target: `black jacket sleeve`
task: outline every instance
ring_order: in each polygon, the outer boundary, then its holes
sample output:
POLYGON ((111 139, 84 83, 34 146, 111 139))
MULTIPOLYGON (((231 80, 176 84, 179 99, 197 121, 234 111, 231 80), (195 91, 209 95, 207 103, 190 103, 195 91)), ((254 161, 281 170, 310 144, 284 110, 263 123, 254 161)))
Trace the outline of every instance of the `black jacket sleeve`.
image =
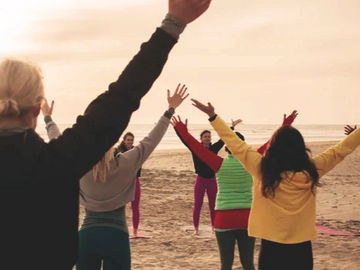
POLYGON ((141 99, 150 89, 155 81, 161 73, 170 52, 177 40, 162 29, 158 28, 148 42, 143 43, 139 52, 130 62, 119 77, 116 82, 111 83, 107 91, 96 98, 86 109, 84 115, 77 117, 76 123, 70 128, 65 130, 61 136, 49 142, 47 151, 54 158, 54 162, 59 162, 66 163, 67 166, 74 171, 76 177, 80 178, 94 166, 103 156, 117 141, 127 126, 133 112, 139 108, 141 99))
MULTIPOLYGON (((224 145, 224 143, 220 138, 217 142, 211 145, 210 149, 212 152, 217 154, 222 148, 224 145)), ((233 129, 235 128, 231 127, 232 130, 235 130, 233 129)))

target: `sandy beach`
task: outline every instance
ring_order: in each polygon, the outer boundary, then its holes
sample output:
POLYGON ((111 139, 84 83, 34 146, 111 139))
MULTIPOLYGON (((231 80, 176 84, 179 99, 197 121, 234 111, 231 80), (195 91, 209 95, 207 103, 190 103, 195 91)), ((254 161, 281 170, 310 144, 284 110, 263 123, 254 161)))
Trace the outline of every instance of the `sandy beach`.
MULTIPOLYGON (((132 269, 137 270, 181 269, 192 270, 220 269, 220 263, 215 236, 208 232, 210 224, 209 212, 206 195, 201 215, 200 226, 200 237, 195 237, 183 229, 188 226, 192 228, 193 186, 195 178, 191 156, 187 149, 181 150, 159 150, 154 152, 144 165, 141 181, 140 232, 150 237, 149 239, 131 239, 132 261, 132 269)), ((321 180, 323 187, 319 188, 317 203, 317 222, 334 229, 360 234, 360 186, 359 182, 360 170, 360 150, 357 150, 321 180)), ((314 269, 319 270, 332 269, 336 270, 347 269, 359 269, 360 255, 360 237, 329 236, 319 235, 319 239, 313 242, 314 258, 314 269)), ((315 156, 337 142, 325 142, 323 143, 307 143, 315 156)), ((233 269, 241 269, 237 250, 233 269)), ((128 224, 131 228, 131 209, 128 204, 127 209, 128 224)), ((255 258, 256 267, 260 242, 257 239, 255 258)), ((225 156, 224 150, 219 154, 225 156)))

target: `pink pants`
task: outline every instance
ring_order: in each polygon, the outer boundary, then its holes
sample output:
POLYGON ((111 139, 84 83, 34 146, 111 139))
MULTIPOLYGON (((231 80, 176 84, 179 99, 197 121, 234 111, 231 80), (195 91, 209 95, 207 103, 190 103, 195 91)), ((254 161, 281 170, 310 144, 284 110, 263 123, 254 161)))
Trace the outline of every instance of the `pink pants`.
POLYGON ((136 179, 135 190, 135 194, 134 199, 131 203, 132 214, 133 226, 134 229, 138 229, 139 225, 140 217, 140 213, 139 209, 140 201, 141 190, 140 185, 140 178, 137 177, 136 179))
POLYGON ((198 175, 197 175, 194 187, 194 199, 193 220, 193 224, 195 228, 199 227, 200 214, 203 203, 204 196, 206 191, 208 199, 208 201, 210 212, 211 220, 211 224, 214 225, 215 211, 215 205, 217 193, 217 186, 216 177, 210 178, 204 178, 198 175))

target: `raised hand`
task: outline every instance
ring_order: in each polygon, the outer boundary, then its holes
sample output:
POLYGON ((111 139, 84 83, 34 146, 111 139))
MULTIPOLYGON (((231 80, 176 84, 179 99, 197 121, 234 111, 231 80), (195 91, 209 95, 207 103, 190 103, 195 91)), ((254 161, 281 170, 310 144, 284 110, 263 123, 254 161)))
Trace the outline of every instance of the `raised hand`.
POLYGON ((44 116, 50 115, 51 116, 53 111, 54 105, 54 101, 51 102, 51 106, 49 106, 47 99, 44 99, 43 104, 42 102, 41 110, 44 116))
MULTIPOLYGON (((183 122, 182 121, 179 115, 178 114, 178 120, 174 115, 172 118, 171 123, 174 127, 176 124, 183 122)), ((187 128, 188 120, 189 119, 185 119, 185 122, 184 124, 187 128)))
POLYGON ((188 24, 195 20, 199 17, 209 8, 211 1, 212 0, 169 0, 168 3, 168 13, 174 16, 183 22, 187 24, 188 24))
POLYGON ((294 110, 288 117, 285 113, 284 115, 283 120, 283 125, 291 125, 298 115, 298 114, 297 110, 294 110))
MULTIPOLYGON (((297 110, 294 110, 290 115, 294 120, 298 115, 298 114, 297 110)), ((285 115, 284 113, 284 120, 283 118, 284 122, 287 117, 286 113, 285 115)))
POLYGON ((207 105, 204 104, 194 99, 192 99, 190 100, 194 103, 192 105, 199 109, 200 110, 205 113, 210 117, 216 116, 215 115, 215 109, 212 105, 212 104, 208 102, 207 105))
POLYGON ((179 84, 176 89, 174 94, 171 97, 170 90, 167 90, 167 96, 169 107, 171 107, 175 109, 190 95, 188 94, 186 94, 187 89, 185 85, 182 86, 180 90, 180 88, 181 84, 179 84))
POLYGON ((236 128, 235 127, 236 125, 242 122, 242 120, 240 119, 235 120, 235 122, 232 118, 231 120, 232 122, 232 127, 236 128))
POLYGON ((344 127, 344 134, 347 135, 351 134, 357 127, 355 124, 354 128, 349 125, 348 125, 344 127))

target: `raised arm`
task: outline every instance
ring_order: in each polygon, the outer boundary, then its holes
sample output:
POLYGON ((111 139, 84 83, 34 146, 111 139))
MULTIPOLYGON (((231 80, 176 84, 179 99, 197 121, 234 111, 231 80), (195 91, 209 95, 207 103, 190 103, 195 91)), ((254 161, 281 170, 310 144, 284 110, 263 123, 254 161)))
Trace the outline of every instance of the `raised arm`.
POLYGON ((317 168, 319 173, 319 176, 322 177, 342 161, 343 161, 345 157, 353 152, 360 144, 360 129, 355 129, 351 134, 344 138, 341 142, 325 151, 312 159, 317 168))
MULTIPOLYGON (((225 144, 224 143, 222 139, 220 138, 217 142, 211 145, 211 151, 216 154, 220 151, 225 144)), ((230 128, 233 130, 234 130, 235 126, 243 121, 240 119, 237 120, 232 120, 232 124, 230 128)))
POLYGON ((42 113, 44 117, 45 124, 46 124, 45 128, 46 128, 49 140, 55 139, 56 138, 61 135, 61 133, 58 127, 54 121, 53 121, 51 116, 53 111, 54 105, 54 101, 51 102, 51 106, 50 107, 46 99, 43 102, 41 109, 42 113))
MULTIPOLYGON (((292 114, 288 116, 287 117, 285 113, 284 116, 282 126, 289 125, 291 125, 297 116, 298 114, 296 110, 295 110, 291 113, 292 114)), ((268 141, 257 149, 257 152, 261 154, 261 155, 265 155, 264 154, 267 148, 270 141, 270 138, 268 141)))
POLYGON ((174 130, 176 134, 184 145, 190 150, 191 150, 187 143, 185 142, 181 135, 178 131, 174 125, 174 130))
POLYGON ((259 153, 254 150, 237 136, 220 117, 215 114, 215 110, 213 106, 209 103, 205 105, 196 100, 192 99, 194 106, 200 110, 204 112, 210 117, 209 120, 211 124, 220 137, 225 143, 232 153, 243 165, 248 172, 253 176, 259 178, 260 169, 260 165, 262 157, 259 153))
POLYGON ((187 88, 183 86, 178 85, 174 95, 171 97, 168 89, 168 98, 169 108, 159 120, 153 129, 148 136, 143 139, 139 144, 132 149, 128 151, 123 153, 119 153, 116 157, 119 161, 119 172, 124 168, 128 171, 134 171, 134 175, 138 170, 148 158, 155 149, 165 134, 170 122, 170 120, 177 107, 187 98, 188 94, 186 92, 187 88))
POLYGON ((61 134, 61 133, 58 127, 54 121, 52 119, 50 115, 46 115, 48 116, 45 116, 44 120, 46 124, 45 128, 46 128, 49 140, 55 139, 59 137, 61 134))
POLYGON ((65 130, 62 135, 57 138, 50 141, 48 145, 49 160, 53 156, 58 160, 62 158, 61 162, 67 164, 72 168, 76 178, 80 178, 94 165, 101 159, 106 151, 115 144, 122 133, 127 126, 133 112, 138 109, 142 98, 150 89, 155 80, 158 78, 167 60, 169 53, 177 41, 178 37, 188 23, 194 20, 207 10, 210 4, 210 0, 200 1, 189 1, 169 0, 169 12, 162 24, 151 37, 149 41, 143 43, 139 52, 131 61, 116 81, 109 85, 109 89, 94 100, 87 108, 84 115, 78 117, 75 125, 71 128, 65 130))
POLYGON ((172 119, 172 123, 174 127, 179 133, 185 142, 189 147, 189 148, 198 158, 204 162, 216 173, 217 173, 221 166, 223 161, 223 158, 222 158, 208 149, 202 144, 198 141, 188 132, 187 125, 187 120, 185 121, 185 125, 181 120, 179 116, 177 120, 174 116, 172 119))

